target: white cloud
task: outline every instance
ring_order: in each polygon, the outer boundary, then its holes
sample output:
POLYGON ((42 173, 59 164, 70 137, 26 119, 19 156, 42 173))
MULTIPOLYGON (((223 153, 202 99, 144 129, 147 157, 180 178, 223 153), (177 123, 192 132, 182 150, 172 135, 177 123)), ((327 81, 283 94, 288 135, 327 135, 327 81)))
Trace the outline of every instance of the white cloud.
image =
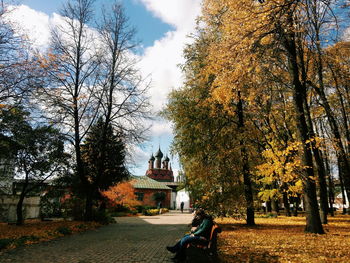
POLYGON ((345 29, 343 34, 342 39, 344 41, 350 41, 350 27, 349 27, 345 29))
POLYGON ((183 54, 183 49, 190 40, 187 36, 195 30, 195 21, 200 12, 201 0, 140 0, 154 15, 160 18, 165 22, 174 26, 175 30, 166 33, 164 37, 154 42, 153 46, 146 48, 140 64, 143 74, 146 76, 152 74, 152 87, 150 90, 151 101, 155 111, 159 111, 165 106, 169 92, 173 89, 179 88, 183 81, 183 77, 179 65, 184 63, 183 54))
POLYGON ((152 12, 155 16, 159 18, 164 22, 172 25, 179 29, 186 28, 184 29, 193 28, 195 24, 195 20, 196 16, 200 13, 201 0, 138 0, 145 5, 148 10, 152 12))
POLYGON ((129 149, 132 154, 130 162, 132 163, 139 164, 144 164, 144 160, 147 159, 147 161, 150 157, 150 153, 141 148, 142 147, 136 146, 131 146, 132 149, 129 149))
POLYGON ((6 18, 13 23, 18 32, 23 32, 33 44, 33 47, 41 50, 47 48, 49 43, 50 35, 50 17, 44 13, 32 9, 25 5, 18 6, 10 6, 9 11, 6 18))
POLYGON ((172 133, 172 127, 170 122, 167 122, 163 120, 159 120, 161 121, 155 121, 153 122, 151 127, 150 132, 152 135, 153 136, 159 137, 164 136, 170 136, 172 133))

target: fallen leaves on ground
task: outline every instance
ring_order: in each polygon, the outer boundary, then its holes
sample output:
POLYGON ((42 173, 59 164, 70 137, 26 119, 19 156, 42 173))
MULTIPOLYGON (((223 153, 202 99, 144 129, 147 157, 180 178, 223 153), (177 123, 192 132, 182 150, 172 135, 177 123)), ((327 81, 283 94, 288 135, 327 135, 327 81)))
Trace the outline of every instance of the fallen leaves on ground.
POLYGON ((215 220, 221 225, 223 231, 219 236, 219 254, 223 262, 257 262, 261 263, 266 262, 270 263, 281 262, 301 263, 302 262, 314 263, 327 262, 350 262, 350 215, 337 215, 334 217, 329 217, 329 223, 323 226, 326 234, 322 235, 304 233, 305 221, 305 217, 290 217, 280 216, 276 218, 256 218, 256 222, 257 226, 253 227, 245 226, 245 222, 227 218, 215 220))
POLYGON ((24 245, 46 241, 69 234, 77 233, 85 231, 89 229, 94 229, 101 224, 94 222, 68 221, 49 221, 31 220, 27 220, 24 225, 20 226, 14 225, 10 225, 6 223, 0 223, 0 249, 11 249, 21 245, 24 245))

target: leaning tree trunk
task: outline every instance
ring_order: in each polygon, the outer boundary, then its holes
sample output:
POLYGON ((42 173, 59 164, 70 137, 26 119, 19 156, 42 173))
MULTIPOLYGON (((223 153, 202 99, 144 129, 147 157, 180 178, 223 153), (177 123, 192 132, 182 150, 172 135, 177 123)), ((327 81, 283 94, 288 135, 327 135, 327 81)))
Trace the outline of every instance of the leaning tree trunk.
MULTIPOLYGON (((255 224, 254 213, 253 192, 252 187, 251 174, 249 168, 249 164, 248 153, 244 144, 243 139, 241 137, 240 141, 242 161, 242 168, 244 184, 244 190, 246 202, 246 215, 247 213, 246 221, 247 225, 251 226, 255 224)), ((238 122, 238 126, 241 131, 241 135, 243 136, 244 121, 243 108, 243 104, 242 100, 240 96, 240 92, 238 92, 239 100, 237 107, 237 112, 239 121, 238 122)))

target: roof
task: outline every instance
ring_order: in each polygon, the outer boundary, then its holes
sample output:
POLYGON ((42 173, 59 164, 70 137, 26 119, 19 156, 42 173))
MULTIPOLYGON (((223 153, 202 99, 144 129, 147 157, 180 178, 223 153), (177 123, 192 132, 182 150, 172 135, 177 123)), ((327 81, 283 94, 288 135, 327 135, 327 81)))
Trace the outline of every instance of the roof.
POLYGON ((161 151, 159 146, 158 152, 157 150, 156 155, 154 156, 161 159, 163 157, 163 153, 161 151))
POLYGON ((178 186, 181 184, 178 182, 166 182, 165 181, 166 185, 170 186, 168 185, 174 186, 178 186))
POLYGON ((133 175, 131 184, 132 184, 134 188, 143 189, 152 189, 167 190, 171 190, 171 188, 167 186, 165 182, 159 182, 150 178, 146 176, 134 176, 133 175))

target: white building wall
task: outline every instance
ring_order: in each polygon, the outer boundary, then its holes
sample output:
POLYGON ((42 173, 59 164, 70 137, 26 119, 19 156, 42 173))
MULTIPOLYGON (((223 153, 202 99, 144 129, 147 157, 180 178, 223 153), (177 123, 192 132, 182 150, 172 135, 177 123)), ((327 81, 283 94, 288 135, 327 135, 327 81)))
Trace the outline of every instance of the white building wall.
POLYGON ((180 210, 180 206, 181 202, 184 202, 184 208, 185 210, 190 209, 190 200, 189 193, 183 189, 177 192, 176 203, 176 209, 180 210))
POLYGON ((176 204, 177 192, 173 192, 172 190, 171 194, 170 209, 176 209, 176 204))
MULTIPOLYGON (((12 222, 16 221, 17 217, 16 213, 16 209, 19 197, 17 196, 0 196, 0 222, 12 222)), ((35 218, 39 218, 40 210, 40 197, 29 197, 24 199, 23 206, 23 215, 24 219, 35 218)))

